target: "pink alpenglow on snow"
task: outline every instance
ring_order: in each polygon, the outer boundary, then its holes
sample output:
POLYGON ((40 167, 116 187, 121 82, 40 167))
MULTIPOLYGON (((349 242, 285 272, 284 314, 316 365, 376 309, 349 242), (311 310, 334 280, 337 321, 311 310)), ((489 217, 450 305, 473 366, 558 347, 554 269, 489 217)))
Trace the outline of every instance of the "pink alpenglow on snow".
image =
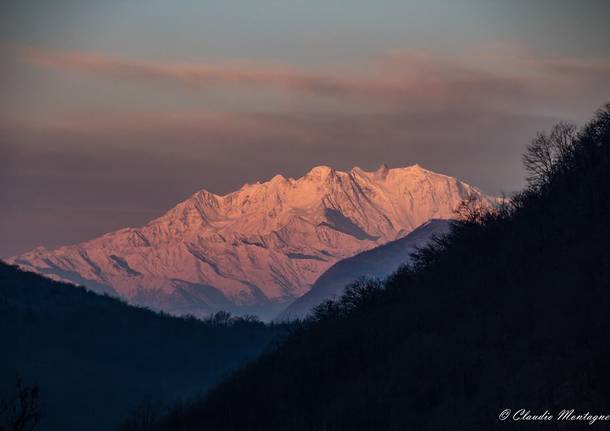
POLYGON ((476 188, 451 177, 432 172, 417 165, 392 170, 384 165, 372 173, 355 167, 347 173, 324 166, 315 167, 301 178, 293 179, 277 175, 267 182, 244 185, 237 191, 221 196, 202 190, 142 227, 122 229, 82 243, 49 250, 41 247, 8 260, 26 269, 85 286, 93 290, 111 293, 133 303, 177 314, 205 315, 220 309, 241 313, 254 312, 264 318, 272 316, 290 302, 306 293, 325 270, 340 260, 404 236, 430 219, 451 219, 458 205, 469 196, 475 196, 488 206, 496 202, 476 188))

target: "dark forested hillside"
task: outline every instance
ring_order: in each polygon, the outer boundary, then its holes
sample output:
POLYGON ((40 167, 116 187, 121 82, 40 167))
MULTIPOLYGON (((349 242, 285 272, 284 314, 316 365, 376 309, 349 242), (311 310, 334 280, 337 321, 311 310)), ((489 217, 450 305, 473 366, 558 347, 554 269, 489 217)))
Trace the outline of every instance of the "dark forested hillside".
MULTIPOLYGON (((503 409, 557 412, 561 409, 610 414, 610 318, 610 104, 579 132, 560 124, 549 134, 542 134, 532 142, 524 159, 529 175, 529 187, 496 212, 483 213, 472 206, 463 207, 464 220, 455 224, 451 234, 420 252, 411 267, 402 269, 382 284, 369 283, 350 287, 340 302, 324 304, 278 347, 219 385, 202 400, 168 415, 158 427, 165 430, 450 430, 522 429, 526 425, 502 422, 497 418, 503 409)), ((592 429, 582 423, 544 423, 545 429, 592 429)))
MULTIPOLYGON (((257 356, 283 330, 281 326, 266 325, 254 319, 235 319, 221 313, 207 321, 172 317, 129 306, 114 299, 87 292, 82 288, 52 281, 32 273, 26 273, 0 262, 0 399, 9 400, 18 376, 25 385, 39 387, 40 422, 35 430, 112 430, 134 410, 150 416, 162 412, 159 406, 200 394, 232 370, 257 356)), ((12 413, 0 405, 0 429, 12 413)))
POLYGON ((432 219, 417 228, 406 236, 342 260, 332 266, 317 279, 308 292, 293 302, 278 316, 277 320, 302 319, 318 305, 327 300, 340 297, 345 287, 349 284, 361 278, 384 278, 410 260, 410 254, 430 241, 436 236, 446 233, 450 226, 450 220, 432 219))

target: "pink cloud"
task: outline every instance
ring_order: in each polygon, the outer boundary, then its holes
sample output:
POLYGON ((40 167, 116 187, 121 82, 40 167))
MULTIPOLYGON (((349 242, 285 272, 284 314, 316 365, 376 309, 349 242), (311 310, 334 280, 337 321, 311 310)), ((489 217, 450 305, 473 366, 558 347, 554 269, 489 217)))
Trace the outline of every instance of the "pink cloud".
MULTIPOLYGON (((244 62, 221 65, 191 64, 162 64, 81 52, 66 52, 42 50, 30 47, 23 47, 18 50, 21 60, 38 67, 66 71, 72 71, 104 77, 129 80, 169 80, 191 85, 230 85, 265 86, 319 93, 348 92, 352 87, 362 85, 362 83, 351 82, 344 78, 301 71, 285 66, 263 67, 244 62)), ((381 83, 373 82, 368 85, 379 86, 381 83)))
POLYGON ((280 91, 286 93, 334 100, 355 106, 407 111, 471 109, 494 110, 537 109, 568 102, 584 92, 590 95, 610 90, 610 61, 603 59, 586 60, 565 58, 555 59, 538 58, 523 50, 507 49, 504 56, 501 48, 450 58, 409 50, 395 51, 381 58, 378 62, 363 66, 359 72, 313 71, 282 65, 263 65, 252 62, 228 62, 209 64, 195 64, 157 63, 90 53, 42 50, 30 47, 18 47, 16 50, 21 61, 38 68, 77 73, 101 78, 143 82, 152 81, 172 82, 200 89, 242 87, 280 91))

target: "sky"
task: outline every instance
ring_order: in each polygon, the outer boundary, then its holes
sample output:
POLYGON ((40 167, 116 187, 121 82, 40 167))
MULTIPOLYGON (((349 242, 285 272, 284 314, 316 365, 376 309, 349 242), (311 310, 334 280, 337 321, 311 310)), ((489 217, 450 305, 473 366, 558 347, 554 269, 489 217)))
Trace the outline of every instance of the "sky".
POLYGON ((581 124, 610 98, 610 2, 603 0, 424 1, 252 0, 213 1, 107 0, 103 2, 68 0, 24 0, 0 6, 0 91, 0 259, 40 246, 52 247, 86 240, 117 228, 141 225, 202 188, 223 195, 249 182, 262 181, 279 174, 297 178, 319 164, 345 170, 357 166, 371 170, 384 163, 394 168, 418 163, 431 170, 455 176, 493 195, 508 194, 524 186, 520 155, 531 138, 560 120, 581 124))

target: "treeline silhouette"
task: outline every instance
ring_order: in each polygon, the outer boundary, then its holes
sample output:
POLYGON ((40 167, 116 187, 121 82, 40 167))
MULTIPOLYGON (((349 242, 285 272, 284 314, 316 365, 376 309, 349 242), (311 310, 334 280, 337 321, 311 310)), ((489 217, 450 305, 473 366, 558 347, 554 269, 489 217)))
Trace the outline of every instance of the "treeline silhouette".
POLYGON ((231 371, 257 356, 271 343, 285 332, 287 325, 265 324, 253 317, 237 318, 221 311, 204 321, 193 318, 178 318, 130 306, 113 298, 97 295, 79 287, 54 281, 0 262, 0 431, 31 430, 37 423, 36 430, 107 430, 115 428, 127 417, 139 419, 146 410, 150 417, 161 415, 164 406, 199 395, 231 371))
POLYGON ((30 431, 34 429, 40 420, 41 416, 40 401, 40 389, 36 386, 29 387, 24 385, 21 379, 17 376, 12 393, 9 392, 5 394, 6 398, 0 399, 0 431, 30 431))
MULTIPOLYGON (((610 103, 582 131, 561 123, 549 134, 540 134, 528 148, 523 160, 529 175, 527 188, 495 211, 484 211, 469 203, 461 209, 462 220, 454 224, 451 233, 416 253, 414 265, 403 268, 383 282, 366 282, 350 285, 340 301, 324 303, 276 348, 234 374, 197 402, 173 410, 150 429, 179 431, 252 430, 489 430, 527 427, 523 424, 499 421, 499 412, 524 408, 540 414, 546 410, 555 415, 562 409, 610 414, 610 318, 610 103)), ((539 425, 546 429, 592 429, 587 423, 555 422, 539 425)), ((528 428, 537 429, 537 424, 527 423, 528 428)))

